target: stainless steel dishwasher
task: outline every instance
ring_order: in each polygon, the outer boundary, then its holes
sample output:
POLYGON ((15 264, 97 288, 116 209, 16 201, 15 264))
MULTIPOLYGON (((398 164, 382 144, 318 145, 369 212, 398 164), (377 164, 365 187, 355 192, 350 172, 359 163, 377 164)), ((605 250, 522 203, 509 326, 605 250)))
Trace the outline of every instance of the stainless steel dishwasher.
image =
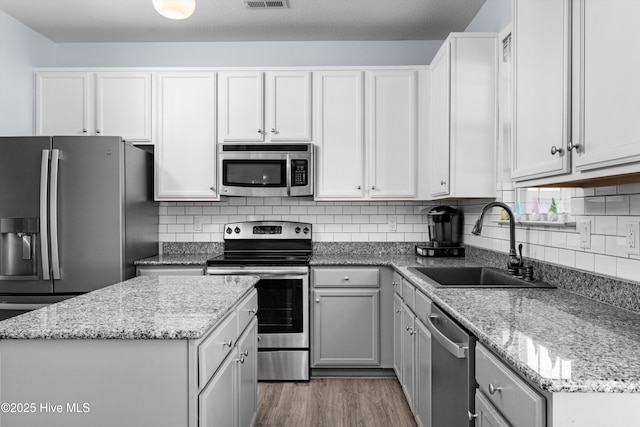
POLYGON ((476 338, 439 308, 436 304, 431 303, 431 313, 427 319, 426 325, 432 336, 431 345, 432 367, 432 426, 474 426, 474 396, 476 387, 475 372, 475 348, 476 338))

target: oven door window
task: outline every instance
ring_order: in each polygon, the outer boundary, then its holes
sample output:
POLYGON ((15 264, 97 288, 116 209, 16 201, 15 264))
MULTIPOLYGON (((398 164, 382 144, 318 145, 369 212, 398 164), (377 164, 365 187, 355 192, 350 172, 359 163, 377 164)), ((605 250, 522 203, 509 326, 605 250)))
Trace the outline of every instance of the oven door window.
POLYGON ((283 333, 299 333, 303 332, 303 297, 302 293, 303 281, 299 279, 261 279, 256 285, 258 293, 258 333, 268 334, 283 333))
POLYGON ((286 160, 223 160, 223 185, 227 186, 246 187, 286 187, 286 160))

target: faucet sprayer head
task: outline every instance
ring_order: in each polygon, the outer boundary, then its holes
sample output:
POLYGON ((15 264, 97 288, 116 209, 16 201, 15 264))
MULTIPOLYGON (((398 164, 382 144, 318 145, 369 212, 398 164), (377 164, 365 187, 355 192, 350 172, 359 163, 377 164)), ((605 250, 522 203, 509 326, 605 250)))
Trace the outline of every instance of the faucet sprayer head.
POLYGON ((480 236, 482 229, 483 217, 481 214, 476 220, 471 232, 472 234, 480 236))

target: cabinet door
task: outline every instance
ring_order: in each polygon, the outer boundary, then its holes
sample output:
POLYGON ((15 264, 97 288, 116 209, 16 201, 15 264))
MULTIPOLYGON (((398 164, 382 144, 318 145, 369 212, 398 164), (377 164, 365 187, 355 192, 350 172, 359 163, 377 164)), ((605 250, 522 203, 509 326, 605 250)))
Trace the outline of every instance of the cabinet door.
POLYGON ((449 194, 449 176, 450 154, 449 150, 450 138, 450 97, 449 93, 450 83, 449 73, 450 67, 450 57, 448 47, 444 47, 443 53, 436 57, 432 63, 431 108, 432 115, 431 126, 430 166, 431 172, 430 177, 431 195, 435 197, 449 194))
MULTIPOLYGON (((517 180, 529 179, 568 173, 570 169, 569 153, 567 149, 570 136, 570 56, 571 0, 555 1, 519 0, 514 2, 514 45, 513 54, 515 70, 514 80, 515 90, 512 166, 512 177, 517 180), (563 150, 552 154, 552 147, 563 150)), ((616 78, 619 83, 625 80, 616 78)), ((607 62, 603 61, 602 69, 607 62)), ((593 60, 601 61, 601 57, 593 60)))
POLYGON ((262 72, 219 72, 220 88, 219 109, 220 115, 221 137, 222 141, 229 142, 237 141, 256 142, 264 141, 265 130, 264 125, 264 116, 263 83, 264 77, 262 72))
POLYGON ((414 412, 417 423, 419 427, 431 427, 431 399, 432 395, 431 378, 431 371, 432 367, 431 356, 431 334, 424 324, 420 320, 415 320, 415 383, 414 412))
POLYGON ((294 71, 286 72, 280 71, 267 73, 267 102, 269 115, 268 132, 270 141, 278 142, 283 141, 311 141, 311 73, 307 71, 294 71))
POLYGON ((403 335, 402 320, 402 299, 398 294, 394 293, 393 302, 394 317, 393 318, 393 335, 394 339, 393 348, 393 368, 400 383, 403 384, 402 369, 402 339, 403 335))
POLYGON ((484 396, 479 390, 476 390, 475 399, 475 408, 476 412, 475 423, 475 427, 511 427, 511 425, 507 422, 493 405, 484 396))
POLYGON ((580 109, 580 144, 574 157, 576 170, 582 171, 640 161, 640 81, 636 73, 640 66, 640 52, 637 45, 638 37, 637 23, 640 18, 640 2, 627 0, 585 0, 578 3, 581 34, 579 46, 576 42, 574 51, 580 58, 573 63, 580 69, 580 83, 579 87, 581 99, 580 109))
POLYGON ((415 317, 413 313, 407 305, 403 303, 402 308, 402 386, 409 406, 414 413, 415 411, 415 403, 414 399, 415 385, 415 368, 414 364, 415 346, 415 317))
POLYGON ((379 290, 344 289, 330 290, 314 290, 313 323, 313 354, 315 366, 374 366, 379 364, 379 290))
POLYGON ((214 200, 218 197, 215 187, 216 180, 215 107, 215 72, 186 72, 184 73, 162 73, 158 75, 159 85, 159 114, 160 118, 159 133, 155 151, 155 182, 156 200, 214 200))
POLYGON ((90 74, 85 72, 39 72, 36 77, 36 135, 89 135, 90 89, 90 74))
POLYGON ((236 349, 227 358, 198 397, 198 426, 203 427, 226 426, 236 426, 238 421, 237 416, 237 373, 236 371, 239 357, 236 349))
POLYGON ((257 414, 257 320, 255 317, 243 335, 238 341, 237 346, 239 354, 238 379, 238 426, 243 427, 253 425, 257 414))
POLYGON ((316 89, 317 139, 317 161, 318 169, 316 185, 316 198, 361 198, 364 194, 364 122, 363 73, 359 71, 339 71, 334 72, 317 72, 315 80, 316 89))
POLYGON ((369 138, 370 198, 415 198, 417 194, 417 177, 416 168, 417 156, 416 95, 417 91, 415 71, 371 71, 369 83, 369 138))
POLYGON ((96 73, 96 88, 95 133, 99 135, 120 136, 125 140, 132 141, 151 141, 151 73, 121 72, 96 73))

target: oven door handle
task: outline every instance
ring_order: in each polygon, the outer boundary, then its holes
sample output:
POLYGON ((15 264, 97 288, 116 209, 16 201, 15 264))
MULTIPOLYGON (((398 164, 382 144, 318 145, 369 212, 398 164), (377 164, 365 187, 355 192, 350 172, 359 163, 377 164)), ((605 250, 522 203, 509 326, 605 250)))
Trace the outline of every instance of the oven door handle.
POLYGON ((262 277, 277 277, 293 275, 306 276, 309 270, 305 267, 298 269, 292 269, 280 270, 276 272, 269 269, 260 270, 262 269, 250 269, 252 270, 245 269, 231 268, 225 269, 223 268, 207 269, 207 275, 256 275, 262 277))

